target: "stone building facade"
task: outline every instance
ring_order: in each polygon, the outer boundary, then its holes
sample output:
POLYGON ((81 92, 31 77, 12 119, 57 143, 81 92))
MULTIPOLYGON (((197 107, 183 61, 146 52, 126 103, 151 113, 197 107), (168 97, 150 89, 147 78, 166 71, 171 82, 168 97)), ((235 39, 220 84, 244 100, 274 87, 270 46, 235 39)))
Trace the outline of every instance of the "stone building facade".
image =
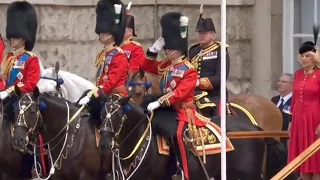
MULTIPOLYGON (((227 43, 230 45, 229 52, 231 59, 231 67, 228 82, 229 89, 235 93, 254 93, 270 98, 274 93, 275 83, 282 69, 282 0, 227 0, 227 43)), ((34 51, 40 58, 45 67, 49 67, 54 65, 56 61, 59 61, 62 69, 79 75, 92 81, 94 80, 95 69, 93 63, 96 54, 102 47, 98 40, 98 36, 94 33, 95 23, 95 6, 98 0, 28 0, 35 5, 38 16, 39 25, 36 45, 34 51)), ((160 18, 164 13, 171 11, 179 11, 190 18, 189 35, 189 39, 190 45, 196 42, 195 35, 195 28, 197 19, 199 15, 199 8, 200 4, 204 4, 204 16, 212 18, 215 24, 217 32, 217 38, 220 39, 220 24, 221 20, 220 7, 220 0, 132 0, 133 4, 130 11, 136 18, 136 32, 138 36, 136 40, 142 44, 145 50, 161 35, 161 29, 159 24, 160 18)), ((5 38, 6 14, 6 9, 8 5, 13 0, 0 0, 0 32, 5 38)), ((126 5, 130 0, 124 0, 126 5)))

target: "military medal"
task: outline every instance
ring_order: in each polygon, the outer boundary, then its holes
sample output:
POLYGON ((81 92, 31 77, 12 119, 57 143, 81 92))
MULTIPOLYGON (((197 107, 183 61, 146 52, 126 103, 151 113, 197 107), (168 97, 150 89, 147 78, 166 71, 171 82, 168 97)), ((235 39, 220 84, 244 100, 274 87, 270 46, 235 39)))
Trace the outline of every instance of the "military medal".
POLYGON ((174 89, 176 86, 176 81, 174 80, 173 79, 170 83, 171 88, 174 89))
POLYGON ((102 79, 104 81, 106 81, 108 79, 107 75, 104 75, 102 79))
POLYGON ((17 85, 18 87, 22 87, 23 85, 23 81, 22 83, 23 76, 21 72, 20 71, 17 75, 17 78, 19 81, 17 85))

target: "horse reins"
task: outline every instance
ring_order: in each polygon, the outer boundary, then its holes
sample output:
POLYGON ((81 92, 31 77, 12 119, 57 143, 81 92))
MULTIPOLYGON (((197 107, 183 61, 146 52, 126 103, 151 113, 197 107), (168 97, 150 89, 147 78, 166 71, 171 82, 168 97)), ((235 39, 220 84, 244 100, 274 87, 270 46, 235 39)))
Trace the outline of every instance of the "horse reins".
MULTIPOLYGON (((124 140, 120 143, 119 142, 118 149, 125 141, 143 121, 146 117, 148 119, 148 123, 146 128, 143 133, 139 139, 137 143, 130 154, 126 157, 122 158, 118 157, 122 160, 126 160, 132 157, 136 152, 143 141, 143 140, 145 137, 151 124, 151 121, 153 118, 154 113, 152 111, 149 118, 149 116, 145 116, 141 118, 141 119, 129 133, 125 136, 124 140)), ((112 131, 109 133, 114 133, 115 135, 112 139, 112 146, 111 150, 114 151, 114 146, 115 142, 118 138, 120 134, 123 124, 126 118, 122 118, 122 119, 119 130, 115 133, 112 131)), ((107 114, 106 118, 107 116, 112 125, 111 117, 119 108, 115 109, 117 110, 112 112, 114 113, 110 113, 107 110, 106 106, 105 104, 105 109, 107 114), (108 115, 109 114, 109 117, 108 115)), ((117 104, 120 108, 121 106, 117 104)), ((110 128, 113 129, 113 127, 110 128)))

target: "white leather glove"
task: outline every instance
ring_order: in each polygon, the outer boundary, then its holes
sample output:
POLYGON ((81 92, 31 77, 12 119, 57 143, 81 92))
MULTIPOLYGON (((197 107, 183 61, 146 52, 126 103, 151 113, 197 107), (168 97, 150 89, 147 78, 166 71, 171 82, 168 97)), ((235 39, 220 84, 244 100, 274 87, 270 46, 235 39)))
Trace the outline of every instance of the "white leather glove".
POLYGON ((9 96, 9 92, 5 90, 6 91, 1 91, 0 94, 0 99, 3 100, 9 96))
POLYGON ((150 51, 154 53, 157 53, 162 50, 163 47, 165 43, 163 38, 161 37, 159 38, 158 39, 152 46, 152 47, 149 48, 149 52, 150 51))
POLYGON ((152 111, 160 107, 160 103, 157 101, 151 103, 147 106, 147 110, 151 112, 152 111))
POLYGON ((196 87, 199 87, 200 83, 199 78, 196 83, 196 87))
POLYGON ((79 102, 79 105, 85 105, 90 101, 90 97, 88 96, 83 97, 79 102))

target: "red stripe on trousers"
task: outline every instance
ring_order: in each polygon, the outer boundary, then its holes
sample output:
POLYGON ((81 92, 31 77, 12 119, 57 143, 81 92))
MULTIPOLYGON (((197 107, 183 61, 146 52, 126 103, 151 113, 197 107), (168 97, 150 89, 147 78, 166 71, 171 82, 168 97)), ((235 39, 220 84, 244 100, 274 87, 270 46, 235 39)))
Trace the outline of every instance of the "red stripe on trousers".
POLYGON ((43 174, 44 175, 46 175, 47 174, 45 161, 44 154, 43 139, 40 133, 38 137, 39 138, 40 150, 40 157, 42 166, 43 174))
POLYGON ((188 169, 188 165, 187 161, 185 148, 184 145, 183 138, 182 140, 183 129, 185 122, 183 121, 179 121, 178 128, 176 133, 177 133, 176 135, 179 148, 180 152, 181 160, 182 160, 182 164, 184 175, 186 179, 189 179, 188 169))

